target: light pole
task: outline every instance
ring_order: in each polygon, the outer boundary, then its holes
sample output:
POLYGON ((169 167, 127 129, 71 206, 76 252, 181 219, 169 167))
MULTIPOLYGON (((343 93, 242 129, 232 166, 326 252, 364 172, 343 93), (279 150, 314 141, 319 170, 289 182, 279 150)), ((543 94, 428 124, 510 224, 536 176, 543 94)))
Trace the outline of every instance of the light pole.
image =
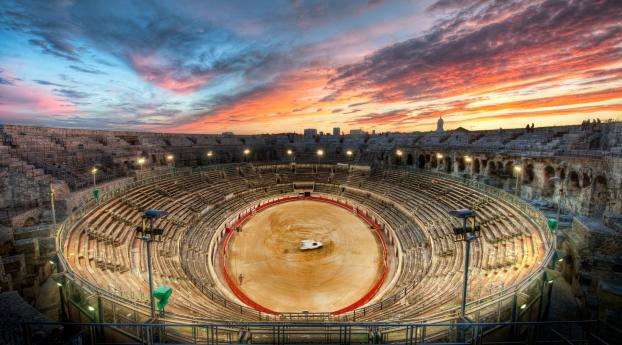
POLYGON ((513 169, 515 173, 516 184, 515 185, 515 193, 519 196, 520 196, 519 185, 520 178, 522 175, 522 167, 519 165, 515 165, 513 168, 513 169))
POLYGON ((559 223, 561 212, 561 206, 563 198, 563 187, 561 184, 561 179, 558 175, 553 177, 549 178, 548 182, 551 183, 560 183, 559 190, 559 199, 558 203, 556 220, 559 223))
POLYGON ((346 152, 346 157, 347 155, 348 162, 350 162, 353 155, 353 151, 349 149, 346 152))
POLYGON ((468 168, 467 169, 468 173, 471 174, 471 169, 472 157, 468 156, 470 155, 465 155, 464 158, 465 163, 466 163, 468 168))
POLYGON ((463 220, 463 227, 458 227, 453 229, 456 237, 456 241, 465 241, 465 263, 463 283, 463 289, 461 309, 461 317, 465 319, 467 297, 468 277, 470 254, 470 243, 477 239, 477 235, 480 230, 480 225, 475 223, 475 215, 473 211, 469 209, 459 209, 457 210, 449 211, 449 214, 455 217, 463 220), (468 228, 467 223, 470 219, 471 224, 468 228))
POLYGON ((207 155, 209 163, 211 166, 213 153, 211 150, 207 152, 207 155))
POLYGON ((442 153, 438 153, 436 154, 437 162, 437 171, 440 171, 440 162, 443 158, 443 154, 442 153))
POLYGON ((56 215, 55 208, 55 192, 53 187, 53 183, 50 183, 50 198, 51 204, 52 218, 54 229, 54 233, 56 233, 57 225, 56 215))
POLYGON ((403 153, 404 152, 400 149, 397 149, 395 153, 396 153, 397 159, 398 164, 401 164, 401 160, 403 153))
POLYGON ((93 175, 93 186, 95 189, 96 185, 96 175, 98 171, 99 170, 95 167, 94 166, 91 170, 91 174, 93 175))
POLYGON ((323 158, 324 153, 323 149, 318 149, 316 153, 317 155, 317 161, 318 161, 316 169, 316 173, 319 172, 319 166, 322 156, 323 158))
POLYGON ((290 163, 294 162, 293 161, 293 150, 289 149, 286 152, 287 156, 288 155, 290 163))
POLYGON ((172 154, 168 154, 166 157, 167 162, 170 168, 171 172, 174 170, 174 165, 175 163, 174 158, 175 158, 172 154))
POLYGON ((146 242, 147 254, 147 261, 149 285, 150 311, 151 318, 155 319, 155 305, 153 293, 153 273, 152 264, 151 243, 154 241, 160 241, 161 235, 163 234, 163 230, 158 228, 154 228, 154 220, 165 217, 168 213, 164 211, 150 209, 143 212, 143 222, 142 226, 137 226, 136 229, 139 239, 146 242), (145 226, 145 221, 149 221, 149 227, 145 226))
POLYGON ((250 153, 251 152, 250 149, 246 148, 246 150, 245 148, 243 152, 244 156, 244 162, 248 161, 247 160, 247 157, 250 153))

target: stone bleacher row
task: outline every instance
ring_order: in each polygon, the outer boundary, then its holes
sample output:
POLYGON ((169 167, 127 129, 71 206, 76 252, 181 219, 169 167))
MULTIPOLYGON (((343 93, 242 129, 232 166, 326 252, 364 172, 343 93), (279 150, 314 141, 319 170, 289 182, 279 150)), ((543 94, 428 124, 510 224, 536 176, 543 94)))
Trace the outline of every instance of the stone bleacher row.
POLYGON ((156 285, 163 284, 172 286, 176 292, 167 311, 182 315, 223 320, 257 319, 255 314, 241 315, 239 309, 225 306, 208 269, 210 240, 227 217, 259 200, 293 192, 293 181, 313 181, 316 192, 343 197, 362 205, 377 214, 393 229, 401 244, 403 261, 402 272, 396 284, 383 294, 388 297, 401 291, 408 291, 401 303, 392 303, 363 316, 357 315, 357 320, 390 320, 399 315, 404 319, 415 319, 436 313, 444 307, 458 303, 464 263, 463 244, 454 240, 453 227, 461 225, 447 215, 447 210, 465 207, 474 208, 482 225, 481 237, 473 246, 469 298, 473 299, 494 293, 493 287, 513 285, 531 273, 544 256, 544 245, 539 229, 526 217, 507 204, 451 180, 403 170, 377 170, 367 173, 331 165, 299 165, 294 171, 290 165, 248 165, 220 166, 189 175, 172 178, 134 189, 123 196, 106 202, 90 213, 72 231, 65 244, 68 263, 73 271, 102 288, 138 302, 146 303, 148 294, 144 243, 135 236, 134 228, 141 223, 142 210, 150 208, 163 209, 169 212, 169 217, 156 221, 156 226, 164 230, 162 241, 154 245, 154 269, 156 285))

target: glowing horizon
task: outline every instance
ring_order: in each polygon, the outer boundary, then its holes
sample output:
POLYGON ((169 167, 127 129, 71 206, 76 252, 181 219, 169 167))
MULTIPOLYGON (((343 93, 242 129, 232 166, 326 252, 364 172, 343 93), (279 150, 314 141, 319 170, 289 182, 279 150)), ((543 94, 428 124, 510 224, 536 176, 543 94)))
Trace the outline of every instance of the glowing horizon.
POLYGON ((622 18, 622 2, 612 0, 526 1, 425 0, 421 1, 215 1, 211 2, 163 1, 152 4, 140 1, 73 2, 59 1, 6 1, 0 13, 0 123, 43 126, 184 133, 218 133, 229 131, 239 134, 302 132, 305 127, 332 133, 332 128, 406 132, 433 130, 440 115, 447 129, 462 127, 471 130, 524 127, 527 123, 542 126, 578 124, 587 119, 622 119, 622 18))

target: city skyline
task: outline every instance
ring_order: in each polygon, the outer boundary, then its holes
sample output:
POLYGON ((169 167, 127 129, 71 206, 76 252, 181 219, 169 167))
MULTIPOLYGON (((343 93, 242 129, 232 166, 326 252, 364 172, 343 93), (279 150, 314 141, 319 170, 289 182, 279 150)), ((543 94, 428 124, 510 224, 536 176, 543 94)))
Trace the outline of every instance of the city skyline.
POLYGON ((464 128, 474 130, 522 127, 533 122, 537 126, 579 124, 586 119, 621 119, 622 111, 622 3, 610 0, 580 1, 488 1, 464 0, 388 1, 383 0, 326 2, 321 1, 217 2, 167 1, 156 2, 96 1, 70 1, 24 2, 2 1, 0 24, 0 122, 40 126, 189 133, 219 133, 228 131, 241 134, 298 132, 311 127, 330 134, 333 126, 348 134, 351 129, 406 132, 435 130, 437 119, 442 115, 446 129, 464 128))

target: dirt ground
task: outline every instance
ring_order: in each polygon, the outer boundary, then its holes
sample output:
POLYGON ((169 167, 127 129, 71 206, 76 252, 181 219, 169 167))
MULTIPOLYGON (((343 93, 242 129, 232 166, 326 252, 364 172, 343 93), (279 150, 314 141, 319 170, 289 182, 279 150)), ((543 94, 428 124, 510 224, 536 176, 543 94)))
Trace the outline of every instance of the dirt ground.
POLYGON ((226 263, 232 276, 243 293, 255 302, 267 308, 280 312, 331 312, 350 305, 358 300, 370 290, 382 272, 382 251, 380 242, 373 230, 362 220, 352 213, 338 206, 316 201, 304 200, 273 206, 251 217, 231 239, 226 263), (305 238, 323 242, 323 248, 303 252, 299 250, 299 242, 305 238))

